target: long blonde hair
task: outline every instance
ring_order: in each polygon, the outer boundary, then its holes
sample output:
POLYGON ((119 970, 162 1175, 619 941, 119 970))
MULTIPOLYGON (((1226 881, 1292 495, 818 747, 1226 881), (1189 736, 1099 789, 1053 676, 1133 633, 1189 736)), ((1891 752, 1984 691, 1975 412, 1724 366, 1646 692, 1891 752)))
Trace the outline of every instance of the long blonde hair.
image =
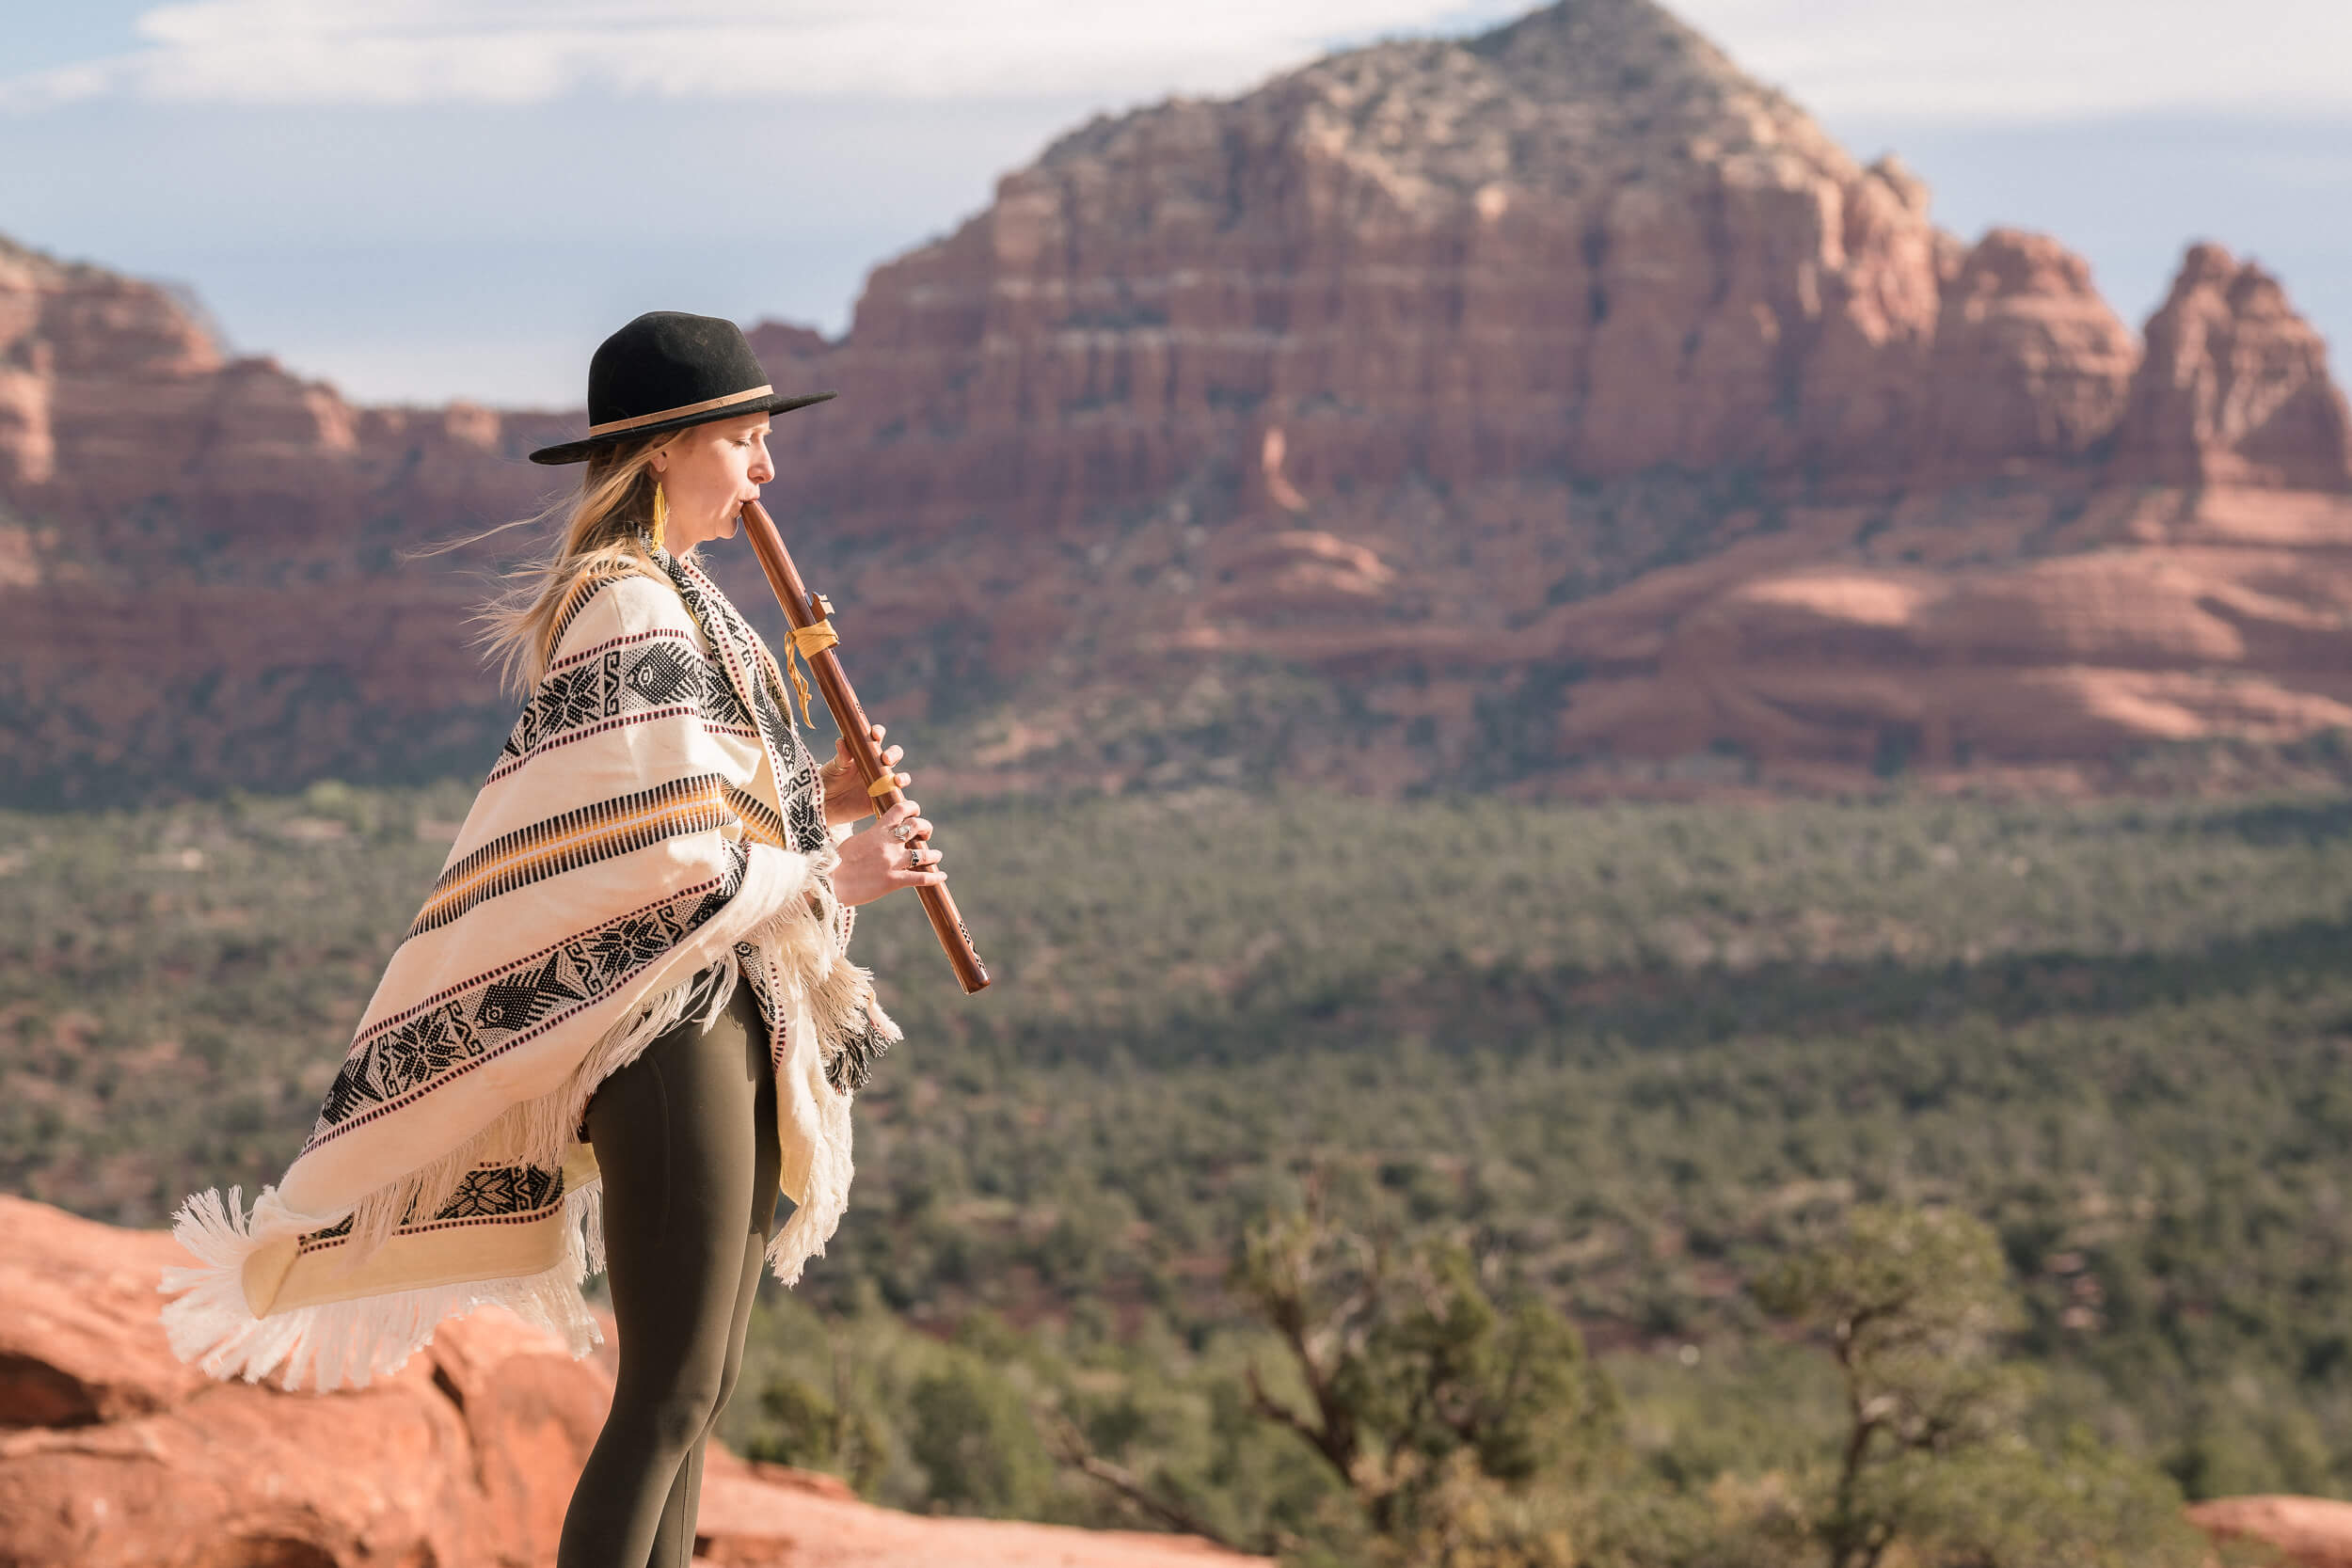
POLYGON ((599 579, 632 572, 668 581, 641 544, 641 532, 651 521, 657 482, 650 460, 676 433, 667 432, 609 445, 590 457, 580 488, 544 512, 490 532, 563 518, 558 545, 548 557, 518 566, 504 574, 511 587, 487 603, 475 618, 484 650, 500 669, 503 684, 518 695, 528 695, 545 673, 557 630, 576 597, 599 579))

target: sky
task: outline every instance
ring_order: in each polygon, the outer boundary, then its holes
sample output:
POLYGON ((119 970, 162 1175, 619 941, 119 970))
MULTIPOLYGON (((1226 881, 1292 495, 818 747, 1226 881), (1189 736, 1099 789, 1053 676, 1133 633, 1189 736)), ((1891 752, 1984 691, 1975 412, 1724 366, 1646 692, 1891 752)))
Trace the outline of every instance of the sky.
MULTIPOLYGON (((638 310, 663 307, 845 329, 866 272, 985 207, 998 176, 1029 161, 1062 129, 1178 93, 1228 96, 1329 50, 1401 34, 1471 34, 1530 8, 1515 0, 0 0, 0 235, 189 290, 237 351, 268 354, 363 401, 576 405, 593 343, 638 310)), ((2352 5, 2341 0, 1669 0, 1746 70, 1789 92, 1861 159, 1893 150, 1931 184, 1937 222, 1969 239, 1996 223, 2043 230, 2085 254, 2109 301, 2135 325, 2157 304, 2186 244, 2214 238, 2274 270, 2344 359, 2352 348, 2352 5)))

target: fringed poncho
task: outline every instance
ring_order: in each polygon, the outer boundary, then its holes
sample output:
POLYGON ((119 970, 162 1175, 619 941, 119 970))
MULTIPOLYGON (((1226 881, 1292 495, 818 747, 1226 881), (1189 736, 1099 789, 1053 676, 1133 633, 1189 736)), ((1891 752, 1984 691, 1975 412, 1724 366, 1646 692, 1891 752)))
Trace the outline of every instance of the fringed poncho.
POLYGON ((824 1247, 845 1210, 851 1173, 850 1104, 873 1058, 898 1033, 874 1004, 869 976, 846 958, 851 913, 830 892, 834 852, 817 767, 791 722, 777 668, 766 647, 696 565, 654 550, 657 570, 583 581, 560 618, 548 665, 481 790, 422 908, 391 958, 306 1144, 286 1173, 245 1212, 238 1188, 197 1194, 178 1212, 175 1234, 202 1266, 167 1271, 165 1319, 175 1352, 213 1374, 327 1389, 395 1370, 449 1317, 495 1301, 551 1328, 581 1354, 599 1338, 579 1287, 602 1266, 598 1172, 580 1125, 594 1089, 694 1006, 713 1018, 739 979, 753 986, 769 1030, 777 1092, 783 1193, 798 1205, 767 1253, 786 1285, 824 1247))

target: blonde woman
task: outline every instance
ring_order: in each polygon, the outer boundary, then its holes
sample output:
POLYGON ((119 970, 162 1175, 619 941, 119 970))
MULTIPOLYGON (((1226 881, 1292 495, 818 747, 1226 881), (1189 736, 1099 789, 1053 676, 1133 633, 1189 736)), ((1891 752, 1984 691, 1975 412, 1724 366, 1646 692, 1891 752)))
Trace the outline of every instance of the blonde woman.
POLYGON ((625 325, 591 359, 586 436, 532 453, 534 462, 588 465, 552 558, 492 615, 493 642, 528 700, 421 911, 392 958, 303 1151, 246 1212, 238 1190, 199 1194, 182 1209, 176 1233, 203 1266, 169 1272, 166 1318, 178 1352, 214 1373, 332 1389, 397 1369, 445 1317, 496 1301, 558 1331, 582 1354, 596 1337, 579 1285, 607 1262, 621 1354, 613 1408, 583 1471, 564 1525, 558 1568, 687 1564, 692 1548, 703 1446, 733 1386, 762 1259, 788 1285, 829 1239, 848 1201, 850 1098, 896 1031, 847 952, 853 907, 945 879, 913 800, 851 832, 869 802, 844 747, 820 769, 794 728, 783 670, 695 562, 696 547, 735 534, 738 512, 775 472, 765 444, 771 417, 833 396, 776 394, 732 322, 660 311, 625 325), (780 1192, 795 1205, 781 1227, 772 1213, 780 1192))

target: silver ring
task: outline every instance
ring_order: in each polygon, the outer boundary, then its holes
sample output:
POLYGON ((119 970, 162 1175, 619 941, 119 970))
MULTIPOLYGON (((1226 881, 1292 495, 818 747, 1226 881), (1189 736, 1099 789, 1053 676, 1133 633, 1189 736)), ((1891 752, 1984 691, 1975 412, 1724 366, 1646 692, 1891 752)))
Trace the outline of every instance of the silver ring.
POLYGON ((921 870, 929 863, 930 858, 924 847, 917 844, 909 847, 909 862, 911 869, 921 870))
POLYGON ((914 836, 914 831, 911 824, 904 822, 896 825, 890 830, 892 837, 900 844, 907 844, 914 836))

